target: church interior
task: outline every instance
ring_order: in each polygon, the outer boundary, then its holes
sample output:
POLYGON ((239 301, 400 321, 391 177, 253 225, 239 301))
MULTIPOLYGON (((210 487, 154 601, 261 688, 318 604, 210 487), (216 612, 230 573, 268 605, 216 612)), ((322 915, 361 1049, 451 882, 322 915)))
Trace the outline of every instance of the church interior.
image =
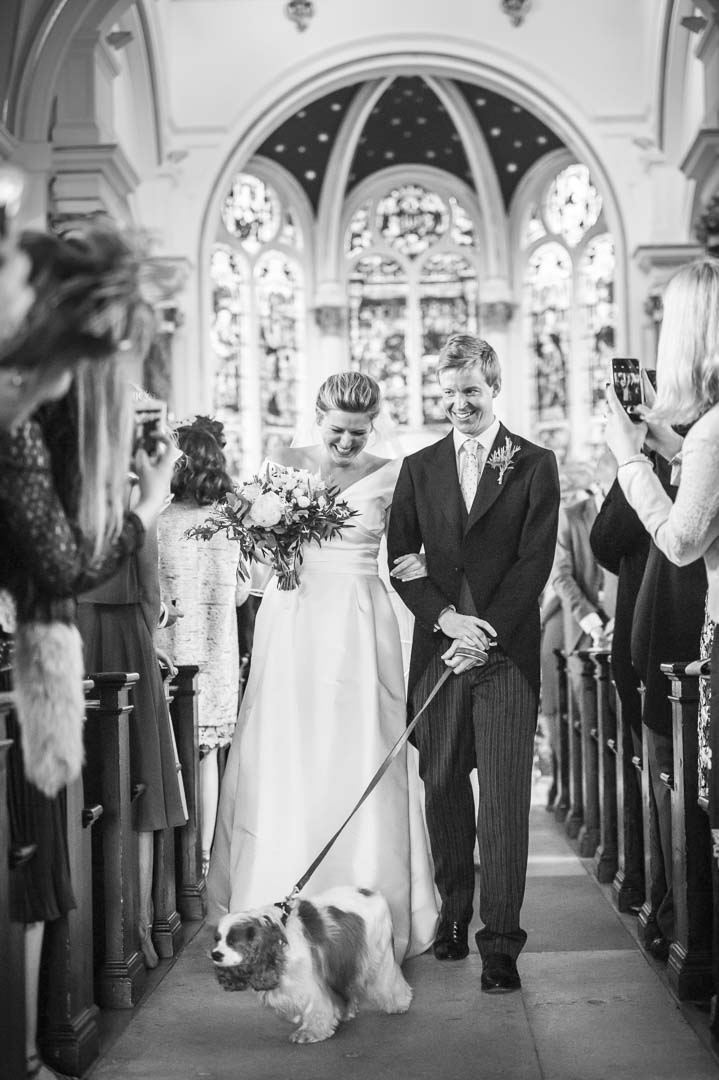
MULTIPOLYGON (((492 344, 504 368, 496 412, 509 428, 554 451, 560 466, 597 465, 604 451, 605 393, 615 355, 654 368, 665 284, 678 267, 719 246, 719 0, 228 0, 3 0, 0 10, 0 161, 18 165, 26 179, 21 225, 63 231, 87 221, 108 219, 140 238, 149 255, 157 335, 134 381, 168 405, 172 419, 211 414, 226 426, 228 472, 242 477, 312 424, 315 389, 330 373, 351 368, 374 376, 384 393, 378 452, 398 457, 435 441, 447 430, 436 378, 438 350, 454 330, 480 335, 492 344)), ((685 953, 662 965, 637 947, 636 911, 618 904, 614 875, 597 875, 594 857, 544 811, 544 775, 533 813, 527 904, 535 938, 524 965, 525 998, 478 1003, 469 968, 458 974, 419 956, 407 965, 416 1000, 406 1018, 362 1016, 328 1044, 292 1048, 279 1021, 245 995, 221 993, 208 967, 200 896, 186 896, 185 936, 169 919, 159 967, 141 984, 125 973, 118 1001, 68 962, 64 1003, 52 1001, 48 1061, 62 1074, 105 1080, 229 1080, 236 1077, 448 1078, 706 1080, 719 1070, 719 1027, 710 1009, 711 947, 683 927, 685 953)), ((684 912, 712 905, 704 877, 689 865, 684 912)), ((0 1001, 0 1029, 11 1030, 18 1016, 0 1001)), ((604 773, 598 764, 597 834, 600 838, 604 773)), ((615 870, 626 854, 617 833, 615 789, 615 870)), ((91 942, 90 923, 70 931, 91 942)))

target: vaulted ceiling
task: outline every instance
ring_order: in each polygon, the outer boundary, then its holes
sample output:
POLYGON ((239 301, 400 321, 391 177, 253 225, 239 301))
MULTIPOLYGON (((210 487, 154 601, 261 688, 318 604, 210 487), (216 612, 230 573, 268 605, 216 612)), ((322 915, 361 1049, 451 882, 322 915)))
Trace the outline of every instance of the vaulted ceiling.
MULTIPOLYGON (((441 101, 421 76, 400 76, 395 79, 376 103, 358 139, 348 179, 348 191, 372 174, 391 165, 430 164, 446 171, 472 185, 472 177, 462 139, 441 101)), ((545 154, 564 145, 558 136, 531 112, 504 96, 472 84, 455 81, 458 88, 472 113, 487 143, 504 201, 507 207, 519 182, 530 167, 545 154)), ((356 84, 325 96, 300 110, 281 125, 261 146, 259 153, 285 167, 300 183, 316 210, 331 150, 347 111, 361 84, 356 84)))

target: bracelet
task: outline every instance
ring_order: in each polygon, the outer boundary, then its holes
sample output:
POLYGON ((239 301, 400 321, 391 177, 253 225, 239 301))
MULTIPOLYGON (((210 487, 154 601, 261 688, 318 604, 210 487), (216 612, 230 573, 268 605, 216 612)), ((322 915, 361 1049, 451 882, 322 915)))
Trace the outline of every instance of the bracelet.
POLYGON ((436 631, 441 631, 441 628, 439 624, 439 621, 443 614, 447 612, 456 612, 456 606, 451 604, 443 608, 438 615, 433 629, 436 631))
POLYGON ((163 602, 160 603, 160 613, 157 625, 158 630, 166 627, 169 617, 169 607, 163 602))
POLYGON ((645 463, 653 467, 650 459, 645 454, 639 453, 628 458, 619 464, 618 469, 633 463, 645 463))

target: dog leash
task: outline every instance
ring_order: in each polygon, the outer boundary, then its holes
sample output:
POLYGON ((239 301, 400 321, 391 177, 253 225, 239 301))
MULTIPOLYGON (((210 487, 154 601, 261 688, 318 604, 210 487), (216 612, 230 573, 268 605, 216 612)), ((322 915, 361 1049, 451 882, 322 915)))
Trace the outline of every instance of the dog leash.
POLYGON ((281 920, 284 925, 288 919, 293 901, 310 879, 347 825, 373 790, 406 743, 422 715, 448 679, 453 673, 453 669, 447 667, 438 680, 422 706, 400 736, 374 775, 353 809, 335 833, 325 845, 284 900, 274 904, 283 911, 281 920))

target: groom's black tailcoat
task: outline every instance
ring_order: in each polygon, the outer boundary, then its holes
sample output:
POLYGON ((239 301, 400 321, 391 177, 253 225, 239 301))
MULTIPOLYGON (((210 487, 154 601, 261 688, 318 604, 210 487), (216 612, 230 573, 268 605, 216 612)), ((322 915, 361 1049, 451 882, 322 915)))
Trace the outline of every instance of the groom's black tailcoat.
POLYGON ((389 564, 403 554, 425 551, 428 576, 403 583, 390 579, 415 618, 409 678, 408 709, 410 716, 420 706, 444 669, 441 654, 451 642, 434 628, 441 610, 452 603, 461 614, 477 614, 497 631, 496 643, 485 664, 450 679, 433 701, 415 732, 425 790, 427 820, 444 922, 470 922, 475 884, 473 853, 476 834, 480 856, 480 916, 485 925, 476 938, 483 958, 492 952, 517 956, 527 938, 519 923, 526 873, 533 751, 540 673, 540 630, 539 597, 551 571, 555 550, 559 503, 559 486, 555 454, 500 427, 468 513, 460 490, 453 434, 405 459, 395 489, 388 531, 389 564), (493 452, 503 450, 507 439, 518 451, 503 475, 489 463, 493 452), (476 816, 469 775, 476 766, 479 782, 479 808, 476 816))
POLYGON ((392 577, 392 584, 416 618, 409 675, 409 696, 437 646, 436 620, 443 608, 452 603, 460 610, 461 579, 466 576, 477 615, 491 624, 497 632, 497 644, 512 658, 535 691, 539 688, 540 660, 539 596, 550 574, 555 552, 559 501, 559 486, 555 454, 512 433, 501 424, 492 451, 502 448, 507 438, 520 449, 499 484, 499 471, 485 464, 472 507, 468 514, 460 491, 453 434, 405 458, 396 486, 388 530, 388 551, 390 570, 396 557, 425 548, 428 577, 403 583, 392 577))

